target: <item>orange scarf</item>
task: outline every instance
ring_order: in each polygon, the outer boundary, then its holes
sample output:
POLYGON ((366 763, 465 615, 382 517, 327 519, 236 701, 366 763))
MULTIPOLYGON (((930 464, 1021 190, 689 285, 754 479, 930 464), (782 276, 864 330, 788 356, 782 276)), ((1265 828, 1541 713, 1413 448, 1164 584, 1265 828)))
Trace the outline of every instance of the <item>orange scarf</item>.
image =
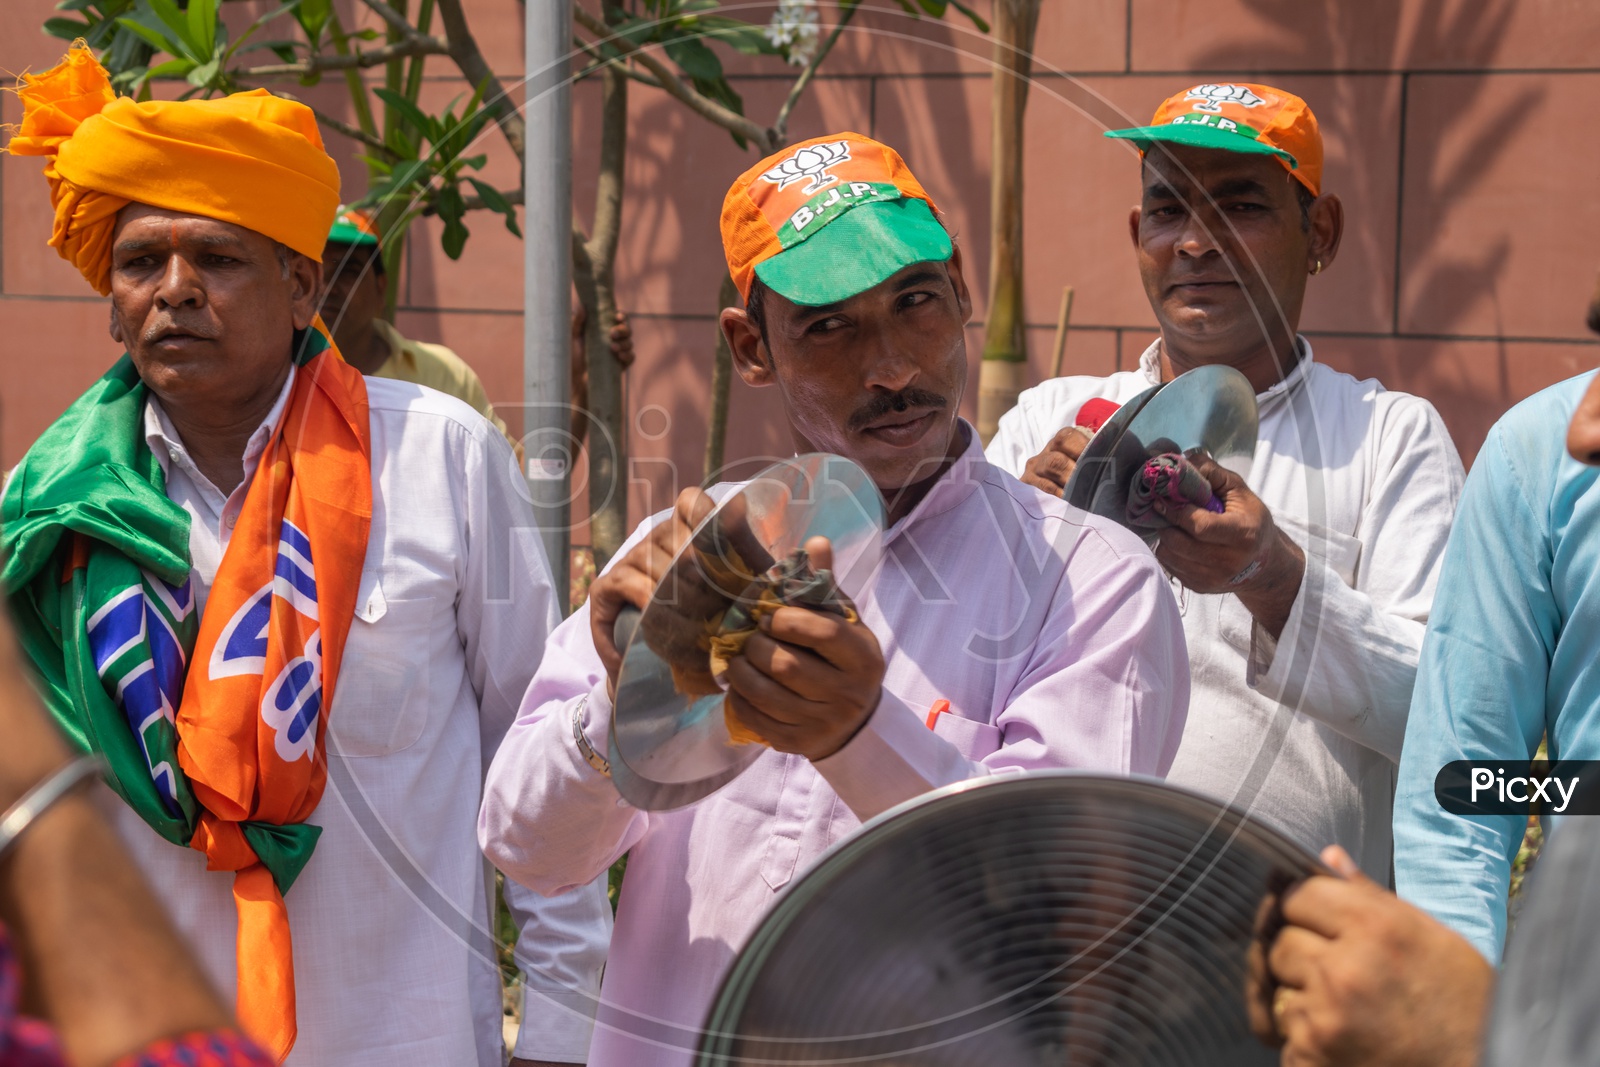
POLYGON ((372 514, 368 407, 364 379, 330 348, 299 369, 283 417, 263 455, 209 595, 177 714, 179 763, 203 809, 191 845, 206 854, 208 870, 236 871, 238 1012, 241 1025, 282 1062, 296 1038, 294 973, 287 911, 279 886, 241 830, 240 823, 301 824, 319 804, 326 783, 327 765, 323 741, 345 642, 353 617, 372 514))

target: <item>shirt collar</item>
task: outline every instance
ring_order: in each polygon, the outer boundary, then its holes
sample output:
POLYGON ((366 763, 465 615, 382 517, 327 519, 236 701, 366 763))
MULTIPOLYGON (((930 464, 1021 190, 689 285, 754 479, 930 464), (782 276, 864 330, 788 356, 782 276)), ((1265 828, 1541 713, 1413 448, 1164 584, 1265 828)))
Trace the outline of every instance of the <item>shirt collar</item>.
MULTIPOLYGON (((1303 355, 1285 378, 1257 395, 1258 408, 1263 408, 1279 398, 1297 390, 1310 373, 1314 358, 1311 345, 1303 335, 1297 335, 1297 342, 1303 355)), ((1140 368, 1146 380, 1153 385, 1161 385, 1160 342, 1159 338, 1144 351, 1140 358, 1140 368)))
POLYGON ((946 473, 936 481, 913 509, 886 532, 885 546, 904 531, 914 524, 952 509, 970 495, 985 478, 989 466, 975 430, 965 419, 957 418, 957 432, 965 434, 965 446, 946 473))
POLYGON ((385 361, 385 365, 391 362, 402 362, 415 369, 415 357, 406 344, 405 339, 392 324, 380 317, 373 320, 373 328, 388 346, 389 354, 385 361))
MULTIPOLYGON (((177 430, 170 420, 153 391, 147 391, 144 417, 144 439, 164 474, 170 476, 170 464, 177 462, 190 477, 210 483, 194 463, 177 430)), ((243 458, 244 485, 249 482, 256 464, 270 439, 285 407, 298 370, 291 365, 289 374, 273 406, 247 442, 243 458)))

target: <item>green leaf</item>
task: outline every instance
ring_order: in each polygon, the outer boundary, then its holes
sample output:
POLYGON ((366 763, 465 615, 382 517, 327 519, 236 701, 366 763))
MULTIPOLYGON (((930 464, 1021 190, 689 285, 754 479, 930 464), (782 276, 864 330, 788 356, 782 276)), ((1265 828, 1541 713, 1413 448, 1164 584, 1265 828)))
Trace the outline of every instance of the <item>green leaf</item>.
POLYGON ((761 27, 723 16, 709 16, 697 19, 697 28, 706 35, 706 39, 715 39, 746 55, 777 55, 780 51, 770 40, 761 27))
POLYGON ((608 27, 611 34, 637 46, 656 40, 664 25, 656 19, 631 17, 608 27))
POLYGON ((205 49, 206 56, 202 56, 189 36, 187 18, 172 0, 141 0, 142 9, 151 12, 170 32, 169 41, 184 47, 191 58, 201 61, 209 56, 209 49, 205 49))
POLYGON ((477 192, 487 208, 502 214, 514 213, 513 207, 500 191, 493 186, 476 178, 468 178, 469 182, 477 192))
POLYGON ((168 61, 147 69, 143 74, 144 80, 186 77, 197 66, 193 61, 185 58, 181 58, 168 61))
POLYGON ((382 87, 376 87, 373 93, 390 108, 395 110, 420 133, 432 140, 438 127, 437 121, 425 113, 414 103, 398 92, 382 87))
POLYGON ((317 45, 324 29, 329 21, 332 11, 331 0, 300 0, 295 7, 295 16, 313 47, 317 45))
POLYGON ((925 12, 937 18, 943 18, 947 7, 947 0, 919 0, 920 5, 925 12))
POLYGON ((186 74, 186 79, 189 83, 197 88, 211 88, 217 77, 220 65, 218 59, 212 59, 206 63, 195 66, 186 74))
POLYGON ((200 52, 209 55, 215 50, 217 35, 216 0, 188 0, 186 19, 190 41, 200 52))
POLYGON ((117 19, 119 24, 147 42, 153 47, 160 51, 172 54, 178 54, 182 51, 180 47, 170 42, 159 32, 127 17, 117 19))
POLYGON ((54 17, 46 20, 42 27, 45 33, 51 36, 70 41, 85 35, 94 28, 91 23, 63 17, 54 17))
POLYGON ((723 79, 722 63, 705 43, 695 38, 680 38, 666 42, 664 48, 670 58, 688 75, 697 82, 717 82, 723 79))

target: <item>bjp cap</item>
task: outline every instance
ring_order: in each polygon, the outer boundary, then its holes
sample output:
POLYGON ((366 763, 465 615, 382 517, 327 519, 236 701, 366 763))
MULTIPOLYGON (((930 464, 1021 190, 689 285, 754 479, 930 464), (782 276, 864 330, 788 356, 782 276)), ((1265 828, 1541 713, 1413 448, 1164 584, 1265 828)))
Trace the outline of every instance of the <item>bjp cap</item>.
POLYGON ((895 149, 857 133, 841 132, 801 142, 765 158, 739 177, 726 195, 721 216, 721 232, 729 273, 745 299, 755 278, 797 305, 818 306, 839 302, 876 286, 912 263, 946 261, 954 254, 950 236, 938 220, 936 207, 895 149))
POLYGON ((1145 152, 1152 143, 1175 144, 1276 157, 1314 196, 1321 194, 1323 146, 1317 120, 1303 98, 1270 86, 1246 83, 1206 83, 1179 92, 1162 103, 1148 126, 1106 131, 1105 137, 1132 141, 1145 152))
POLYGON ((327 236, 327 243, 366 247, 376 247, 380 242, 377 227, 368 213, 362 210, 341 205, 338 210, 327 236))

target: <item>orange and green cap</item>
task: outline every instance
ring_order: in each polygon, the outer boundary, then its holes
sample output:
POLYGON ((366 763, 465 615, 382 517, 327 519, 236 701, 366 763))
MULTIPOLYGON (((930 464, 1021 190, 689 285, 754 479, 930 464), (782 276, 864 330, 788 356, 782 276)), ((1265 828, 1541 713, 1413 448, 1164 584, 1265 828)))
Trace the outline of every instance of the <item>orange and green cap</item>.
POLYGON ((817 306, 840 302, 877 285, 912 263, 949 260, 953 252, 952 239, 936 217, 937 209, 897 152, 886 145, 856 133, 842 132, 800 142, 762 160, 735 180, 725 199, 721 216, 721 233, 729 271, 742 296, 747 300, 754 277, 795 304, 817 306))
POLYGON ((377 227, 366 212, 340 204, 327 238, 327 242, 360 246, 376 246, 380 243, 377 227))
POLYGON ((1271 86, 1242 83, 1206 83, 1181 91, 1160 104, 1149 126, 1107 131, 1105 137, 1134 141, 1144 152, 1151 143, 1175 144, 1276 157, 1313 195, 1320 195, 1324 149, 1316 117, 1303 99, 1271 86))

